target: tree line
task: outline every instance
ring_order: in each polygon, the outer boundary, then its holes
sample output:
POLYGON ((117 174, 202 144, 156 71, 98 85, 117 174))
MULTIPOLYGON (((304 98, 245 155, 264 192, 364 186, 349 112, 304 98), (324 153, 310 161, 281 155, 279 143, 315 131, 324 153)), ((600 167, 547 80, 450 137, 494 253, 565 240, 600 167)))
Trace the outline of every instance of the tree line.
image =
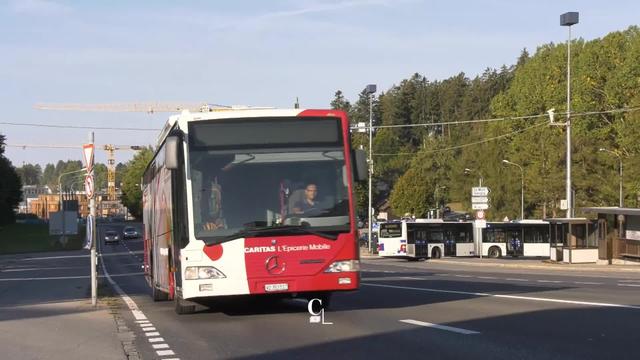
MULTIPOLYGON (((425 75, 415 74, 373 98, 374 126, 406 126, 376 128, 373 141, 374 175, 374 203, 379 206, 387 202, 396 215, 411 213, 419 217, 427 216, 428 211, 446 203, 460 210, 471 210, 470 192, 482 176, 483 184, 491 188, 489 219, 520 218, 521 174, 524 178, 525 218, 563 216, 559 201, 565 198, 565 127, 551 125, 546 111, 553 109, 558 113, 566 112, 566 61, 567 45, 550 43, 539 46, 532 56, 524 49, 513 65, 487 70, 472 79, 461 73, 443 80, 429 80, 425 75), (516 167, 505 164, 503 159, 521 165, 523 173, 516 167), (504 118, 498 121, 473 122, 469 120, 504 118), (545 116, 518 119, 514 117, 540 114, 545 116)), ((613 206, 618 204, 618 160, 623 161, 625 206, 637 206, 640 183, 638 175, 640 158, 639 127, 640 111, 616 111, 624 108, 632 110, 640 104, 640 28, 633 26, 623 31, 613 32, 600 39, 586 41, 579 39, 572 42, 571 84, 572 138, 572 179, 576 208, 587 206, 613 206)), ((347 111, 353 124, 369 121, 369 96, 363 91, 352 104, 341 91, 337 91, 330 107, 347 111)), ((368 134, 352 132, 352 145, 368 150, 368 134)), ((355 189, 361 214, 366 212, 366 190, 360 183, 355 189)), ((555 115, 555 122, 565 122, 564 115, 555 115)))

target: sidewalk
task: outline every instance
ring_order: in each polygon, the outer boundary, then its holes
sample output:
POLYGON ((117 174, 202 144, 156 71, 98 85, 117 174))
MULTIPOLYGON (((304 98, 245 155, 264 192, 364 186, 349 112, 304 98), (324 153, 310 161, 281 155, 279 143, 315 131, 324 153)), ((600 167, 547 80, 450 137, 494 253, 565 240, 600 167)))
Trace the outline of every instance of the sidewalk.
MULTIPOLYGON (((640 265, 619 265, 597 264, 592 263, 586 264, 569 264, 553 262, 547 259, 529 258, 501 258, 497 259, 491 258, 460 257, 452 258, 432 259, 428 259, 427 263, 450 265, 476 267, 494 267, 520 269, 535 269, 573 271, 606 271, 634 273, 640 274, 640 265)), ((360 253, 361 260, 368 260, 385 259, 375 255, 371 255, 364 251, 360 253)))
POLYGON ((634 265, 619 265, 597 264, 592 263, 586 264, 569 264, 553 262, 549 260, 533 259, 516 259, 507 258, 501 259, 485 258, 481 259, 477 258, 446 258, 442 259, 429 259, 428 262, 438 264, 445 264, 465 266, 484 266, 491 267, 536 269, 570 271, 602 271, 625 272, 635 272, 640 274, 640 266, 634 265))
POLYGON ((100 300, 96 309, 91 304, 86 252, 80 251, 36 253, 0 257, 0 346, 2 350, 1 359, 86 359, 115 360, 126 359, 124 350, 112 308, 107 301, 100 300))

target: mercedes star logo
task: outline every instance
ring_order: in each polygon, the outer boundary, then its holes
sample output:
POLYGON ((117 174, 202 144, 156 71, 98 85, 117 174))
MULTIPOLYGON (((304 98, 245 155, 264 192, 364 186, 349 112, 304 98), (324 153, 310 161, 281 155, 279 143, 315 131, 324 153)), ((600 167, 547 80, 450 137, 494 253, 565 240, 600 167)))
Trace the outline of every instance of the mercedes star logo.
POLYGON ((281 274, 285 271, 286 266, 286 262, 279 260, 281 259, 277 256, 272 256, 267 259, 265 264, 267 272, 272 275, 276 275, 281 274))

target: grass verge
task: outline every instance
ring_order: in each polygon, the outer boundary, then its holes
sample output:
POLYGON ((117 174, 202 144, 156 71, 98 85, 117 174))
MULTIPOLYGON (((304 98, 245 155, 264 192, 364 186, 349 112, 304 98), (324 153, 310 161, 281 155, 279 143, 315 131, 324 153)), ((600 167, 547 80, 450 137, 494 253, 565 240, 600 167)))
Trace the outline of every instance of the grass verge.
POLYGON ((84 227, 80 227, 78 235, 67 235, 67 242, 63 245, 60 241, 60 235, 49 235, 49 229, 47 224, 9 224, 0 226, 0 254, 10 254, 34 252, 69 250, 76 250, 81 249, 84 241, 84 227))

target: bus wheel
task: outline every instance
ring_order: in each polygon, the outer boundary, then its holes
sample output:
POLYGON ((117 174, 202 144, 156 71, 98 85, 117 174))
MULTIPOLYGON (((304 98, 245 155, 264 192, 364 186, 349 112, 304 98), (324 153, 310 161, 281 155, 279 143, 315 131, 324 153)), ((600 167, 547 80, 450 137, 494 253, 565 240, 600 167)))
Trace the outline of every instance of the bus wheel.
POLYGON ((174 296, 175 310, 175 311, 178 315, 191 314, 195 312, 196 308, 195 304, 186 304, 189 303, 182 299, 177 294, 174 296))
POLYGON ((432 251, 432 258, 437 259, 441 258, 442 254, 440 248, 438 247, 434 247, 432 251))
POLYGON ((494 246, 489 249, 488 256, 491 258, 497 258, 501 257, 501 252, 500 248, 494 246))

